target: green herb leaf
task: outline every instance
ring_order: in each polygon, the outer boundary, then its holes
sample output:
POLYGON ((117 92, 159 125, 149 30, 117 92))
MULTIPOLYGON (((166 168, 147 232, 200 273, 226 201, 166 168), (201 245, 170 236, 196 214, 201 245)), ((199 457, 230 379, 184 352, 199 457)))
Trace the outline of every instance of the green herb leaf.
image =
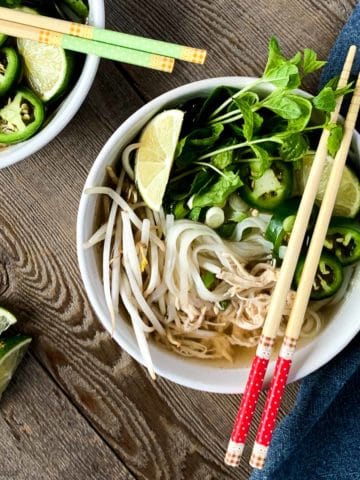
MULTIPOLYGON (((211 164, 215 166, 217 168, 221 170, 224 170, 225 168, 233 163, 234 155, 234 151, 232 150, 230 151, 222 152, 217 154, 212 157, 211 158, 211 164)), ((238 142, 237 141, 236 139, 230 139, 221 146, 227 147, 226 146, 234 145, 238 142)))
POLYGON ((216 88, 215 88, 207 98, 204 103, 198 115, 196 120, 198 125, 206 124, 212 112, 213 112, 225 101, 229 98, 233 96, 238 90, 233 88, 221 86, 216 88))
POLYGON ((323 67, 323 66, 328 62, 324 61, 317 60, 317 55, 315 51, 311 49, 307 48, 304 49, 302 70, 304 75, 309 74, 323 67))
POLYGON ((335 92, 331 87, 327 87, 325 86, 319 93, 318 95, 313 98, 313 105, 319 110, 325 111, 326 112, 330 112, 334 111, 336 104, 336 96, 335 92))
POLYGON ((243 116, 243 122, 244 120, 243 129, 243 134, 246 140, 250 141, 252 139, 254 127, 254 115, 250 105, 246 100, 241 98, 236 98, 235 101, 243 116))
POLYGON ((299 86, 301 81, 297 65, 299 61, 299 54, 295 55, 291 60, 286 59, 283 55, 279 46, 279 44, 276 38, 272 37, 269 43, 269 49, 268 60, 262 78, 272 83, 278 87, 295 88, 299 86))
POLYGON ((219 138, 224 130, 224 126, 219 123, 213 125, 195 130, 185 137, 180 140, 177 145, 175 157, 177 165, 184 167, 192 163, 202 153, 211 148, 219 138))
POLYGON ((209 290, 210 289, 215 285, 216 280, 216 276, 214 273, 206 271, 201 276, 201 278, 205 287, 209 290))
POLYGON ((328 141, 328 150, 329 154, 334 158, 340 146, 343 136, 343 128, 342 126, 337 124, 332 124, 334 125, 330 127, 331 129, 330 135, 328 141))
POLYGON ((281 117, 288 120, 297 119, 301 116, 302 112, 300 107, 296 101, 294 101, 294 95, 287 95, 284 90, 279 89, 275 91, 262 101, 262 106, 272 111, 281 117))
POLYGON ((194 196, 192 204, 193 207, 222 206, 225 203, 229 195, 237 190, 243 184, 239 176, 231 171, 225 171, 224 173, 217 182, 210 186, 208 190, 194 196))
POLYGON ((295 133, 284 138, 284 139, 279 152, 282 159, 288 161, 294 161, 303 157, 307 153, 309 146, 308 140, 306 136, 300 133, 295 133))
POLYGON ((312 109, 312 104, 310 100, 305 98, 298 95, 288 95, 288 98, 295 102, 300 109, 301 110, 301 114, 298 118, 294 119, 289 119, 288 123, 287 130, 295 132, 299 132, 305 129, 311 117, 312 109))
POLYGON ((281 65, 270 70, 265 74, 263 76, 264 79, 276 86, 279 87, 294 89, 300 85, 300 79, 297 66, 288 62, 281 65))
POLYGON ((253 178, 260 178, 266 170, 270 167, 271 163, 271 158, 268 152, 263 148, 256 145, 249 145, 255 154, 258 160, 250 163, 251 174, 253 178))

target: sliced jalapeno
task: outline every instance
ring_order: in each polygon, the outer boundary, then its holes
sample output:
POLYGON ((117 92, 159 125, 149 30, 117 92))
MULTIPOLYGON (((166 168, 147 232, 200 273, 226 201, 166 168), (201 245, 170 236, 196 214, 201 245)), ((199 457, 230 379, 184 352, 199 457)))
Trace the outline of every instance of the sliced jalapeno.
POLYGON ((345 266, 350 265, 360 260, 360 225, 357 221, 344 217, 334 217, 331 221, 327 234, 324 246, 327 250, 337 257, 341 264, 345 266))
POLYGON ((44 119, 44 108, 42 102, 29 90, 22 88, 17 90, 14 95, 4 107, 0 109, 0 144, 10 144, 20 142, 29 138, 41 127, 44 119))
POLYGON ((5 42, 7 39, 7 35, 0 33, 0 46, 2 46, 5 42))
POLYGON ((20 75, 21 69, 21 63, 18 55, 15 49, 9 47, 5 47, 0 50, 0 96, 1 96, 8 92, 13 85, 17 82, 20 75))
POLYGON ((292 174, 290 166, 280 161, 275 161, 264 173, 261 177, 256 179, 252 177, 250 167, 246 165, 241 168, 240 173, 241 178, 244 184, 240 191, 240 195, 252 206, 264 211, 272 211, 290 197, 292 189, 292 174))
MULTIPOLYGON (((338 291, 343 281, 343 269, 341 264, 337 258, 331 255, 324 253, 322 253, 314 281, 310 298, 314 300, 318 300, 332 296, 338 291)), ((296 269, 294 279, 294 283, 297 289, 300 282, 301 275, 305 261, 305 257, 300 257, 296 269)))

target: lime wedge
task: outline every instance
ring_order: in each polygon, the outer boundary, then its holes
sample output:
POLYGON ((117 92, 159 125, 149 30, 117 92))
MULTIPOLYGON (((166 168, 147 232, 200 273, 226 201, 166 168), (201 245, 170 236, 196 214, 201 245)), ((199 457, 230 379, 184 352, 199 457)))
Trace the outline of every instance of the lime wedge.
POLYGON ((58 46, 50 45, 26 39, 17 39, 18 50, 23 59, 24 67, 24 74, 30 87, 44 103, 55 99, 61 95, 66 89, 69 84, 73 67, 73 56, 62 48, 58 46))
POLYGON ((16 317, 6 309, 0 307, 0 335, 12 325, 14 325, 17 321, 16 317))
POLYGON ((0 340, 0 397, 5 390, 9 383, 23 357, 32 338, 21 335, 17 336, 0 340))
MULTIPOLYGON (((333 214, 337 216, 353 217, 360 211, 360 183, 357 177, 348 166, 345 166, 339 190, 337 195, 333 214)), ((296 171, 296 178, 301 194, 304 190, 305 186, 313 162, 314 154, 308 154, 303 158, 301 168, 296 171)), ((330 174, 333 162, 334 161, 332 157, 328 156, 321 179, 316 199, 317 203, 321 204, 330 174)))
POLYGON ((140 193, 144 201, 152 210, 159 211, 165 191, 174 159, 175 151, 178 142, 184 116, 184 112, 175 109, 162 112, 157 115, 147 124, 142 133, 140 140, 140 145, 136 155, 135 170, 135 180, 140 193))

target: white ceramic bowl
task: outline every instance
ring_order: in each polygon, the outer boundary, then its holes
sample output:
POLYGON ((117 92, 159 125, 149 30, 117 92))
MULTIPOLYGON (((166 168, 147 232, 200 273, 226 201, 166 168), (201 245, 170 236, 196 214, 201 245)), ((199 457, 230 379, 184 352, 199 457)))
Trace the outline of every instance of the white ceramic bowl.
MULTIPOLYGON (((123 123, 107 142, 97 158, 86 181, 85 188, 102 185, 105 178, 105 165, 116 163, 123 148, 131 142, 154 114, 166 107, 175 105, 187 99, 200 95, 205 95, 218 86, 223 85, 241 87, 254 80, 247 77, 226 77, 198 81, 172 90, 156 98, 142 107, 123 123)), ((296 352, 290 376, 289 382, 302 378, 326 363, 347 345, 360 329, 360 317, 356 313, 360 308, 360 266, 358 266, 348 292, 339 309, 320 334, 312 341, 296 352)), ((249 367, 237 368, 223 368, 214 366, 210 363, 184 358, 151 344, 150 348, 156 372, 160 375, 182 385, 204 391, 223 393, 243 393, 249 367)), ((89 299, 97 315, 105 328, 111 332, 111 323, 105 302, 101 278, 94 249, 84 250, 83 245, 96 229, 94 214, 98 200, 96 196, 83 194, 80 202, 77 226, 77 249, 81 273, 89 299)), ((132 328, 126 319, 118 317, 114 334, 114 340, 139 362, 143 363, 132 328)), ((360 134, 354 133, 354 147, 360 160, 360 134)), ((271 362, 266 379, 268 384, 275 362, 271 362)))
MULTIPOLYGON (((85 60, 82 71, 76 83, 70 92, 63 101, 49 123, 35 135, 28 140, 8 147, 0 152, 0 169, 10 166, 26 158, 39 150, 55 138, 70 121, 77 112, 87 95, 93 83, 99 64, 99 58, 92 55, 88 55, 85 60)), ((89 18, 89 24, 102 28, 105 24, 104 0, 89 0, 90 13, 89 18)))

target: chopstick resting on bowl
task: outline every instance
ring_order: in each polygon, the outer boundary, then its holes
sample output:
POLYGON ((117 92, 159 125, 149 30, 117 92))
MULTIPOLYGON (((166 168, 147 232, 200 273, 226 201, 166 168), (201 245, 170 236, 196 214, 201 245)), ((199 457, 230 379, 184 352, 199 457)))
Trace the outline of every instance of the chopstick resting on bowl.
POLYGON ((171 58, 145 52, 130 49, 81 38, 48 30, 41 29, 31 26, 0 19, 0 31, 7 35, 32 40, 51 45, 60 46, 65 49, 86 54, 92 54, 104 58, 130 64, 162 71, 171 73, 173 69, 175 61, 171 58))
MULTIPOLYGON (((239 408, 225 457, 225 463, 231 466, 237 466, 240 461, 251 422, 263 383, 265 375, 282 317, 288 293, 290 289, 303 242, 327 157, 328 142, 330 130, 325 128, 322 132, 311 170, 301 200, 280 272, 272 295, 268 313, 265 320, 259 342, 239 408)), ((350 46, 338 84, 338 88, 345 87, 348 81, 356 50, 356 46, 350 46)), ((342 101, 342 95, 337 100, 336 107, 329 122, 333 123, 337 121, 342 101)))
MULTIPOLYGON (((193 63, 204 64, 207 54, 206 50, 176 44, 110 30, 72 22, 40 15, 35 15, 12 9, 0 7, 0 16, 2 20, 32 27, 45 32, 49 31, 64 35, 63 40, 68 46, 63 48, 73 49, 70 45, 78 45, 79 42, 70 41, 69 36, 73 38, 87 40, 87 43, 80 42, 81 48, 90 48, 94 41, 98 52, 100 47, 96 43, 105 44, 105 50, 114 46, 127 49, 131 52, 136 51, 144 52, 148 54, 177 59, 193 63)), ((82 50, 81 53, 94 53, 91 51, 86 51, 82 50)), ((124 60, 119 60, 127 63, 131 63, 124 60)), ((104 56, 97 53, 95 54, 99 56, 104 56)), ((116 60, 118 58, 110 58, 116 60)))
POLYGON ((310 296, 331 217, 340 185, 360 106, 360 74, 359 74, 346 119, 344 125, 344 135, 339 149, 335 157, 317 219, 308 251, 306 257, 295 299, 287 325, 285 334, 277 361, 273 378, 267 396, 250 461, 250 465, 260 469, 264 466, 268 447, 270 443, 282 397, 288 376, 296 346, 301 330, 310 296))

